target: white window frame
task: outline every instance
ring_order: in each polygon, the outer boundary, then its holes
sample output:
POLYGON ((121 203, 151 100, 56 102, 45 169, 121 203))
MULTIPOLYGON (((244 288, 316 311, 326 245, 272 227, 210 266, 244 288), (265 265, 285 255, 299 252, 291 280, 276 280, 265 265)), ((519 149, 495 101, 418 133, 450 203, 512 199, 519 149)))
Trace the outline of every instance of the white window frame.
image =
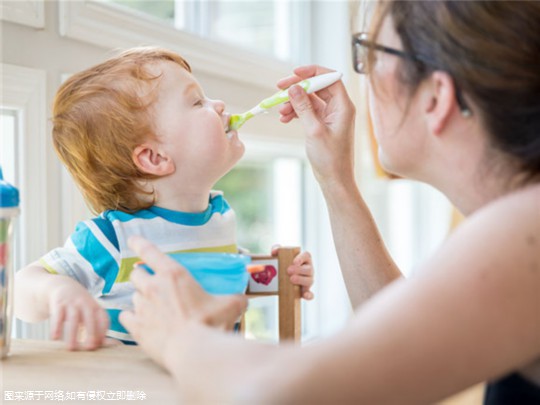
MULTIPOLYGON (((21 214, 18 220, 16 239, 18 263, 13 263, 16 269, 28 264, 47 251, 47 245, 49 224, 47 191, 47 171, 42 169, 46 167, 47 133, 46 110, 46 71, 7 64, 0 64, 0 74, 2 82, 2 88, 0 104, 4 109, 16 111, 18 134, 15 154, 17 186, 19 189, 21 214)), ((16 332, 26 338, 31 332, 33 338, 46 337, 46 326, 42 324, 28 328, 26 324, 21 330, 20 321, 17 321, 16 332)))
POLYGON ((181 54, 189 61, 195 71, 201 71, 226 80, 233 80, 270 90, 275 90, 274 83, 280 78, 290 74, 292 65, 279 59, 248 51, 235 46, 212 41, 184 31, 180 31, 149 16, 145 16, 140 13, 132 13, 112 4, 106 4, 91 0, 72 1, 68 0, 59 0, 60 35, 107 48, 126 48, 145 45, 157 45, 165 47, 181 54))
POLYGON ((44 0, 19 0, 17 1, 0 1, 0 19, 36 28, 45 28, 45 15, 44 0))

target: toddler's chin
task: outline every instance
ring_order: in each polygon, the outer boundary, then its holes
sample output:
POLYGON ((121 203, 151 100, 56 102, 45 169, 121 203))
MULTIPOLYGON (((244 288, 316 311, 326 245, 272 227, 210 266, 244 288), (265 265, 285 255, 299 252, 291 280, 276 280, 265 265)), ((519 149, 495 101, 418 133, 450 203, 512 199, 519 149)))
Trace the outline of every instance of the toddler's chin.
POLYGON ((238 140, 238 135, 237 130, 232 130, 226 133, 227 139, 232 140, 230 139, 237 138, 238 140))

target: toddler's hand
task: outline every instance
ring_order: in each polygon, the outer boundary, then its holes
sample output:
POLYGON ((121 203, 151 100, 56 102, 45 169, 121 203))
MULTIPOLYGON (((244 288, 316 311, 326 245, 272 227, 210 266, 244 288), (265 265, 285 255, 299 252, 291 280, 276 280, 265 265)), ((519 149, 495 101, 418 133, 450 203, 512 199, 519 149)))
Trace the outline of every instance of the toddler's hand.
POLYGON ((93 350, 103 345, 105 336, 109 326, 109 319, 107 313, 89 293, 85 288, 73 280, 69 280, 69 282, 63 282, 52 290, 49 299, 49 306, 51 334, 51 339, 56 340, 64 339, 69 350, 93 350))
MULTIPOLYGON (((314 294, 310 289, 314 282, 314 272, 311 255, 308 251, 299 253, 293 260, 293 263, 288 267, 287 271, 290 276, 291 283, 301 286, 301 297, 307 300, 311 300, 314 298, 314 294)), ((279 247, 277 245, 272 247, 272 255, 275 256, 279 247)))

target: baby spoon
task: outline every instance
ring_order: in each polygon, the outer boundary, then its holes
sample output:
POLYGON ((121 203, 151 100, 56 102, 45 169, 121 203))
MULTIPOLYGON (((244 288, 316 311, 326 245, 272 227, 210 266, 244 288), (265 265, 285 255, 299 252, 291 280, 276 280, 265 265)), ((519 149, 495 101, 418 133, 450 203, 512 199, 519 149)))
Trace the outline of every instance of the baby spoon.
MULTIPOLYGON (((246 121, 255 116, 262 113, 275 106, 288 101, 289 100, 288 89, 284 89, 276 93, 270 97, 263 100, 256 106, 244 113, 231 115, 227 132, 239 129, 246 121)), ((297 83, 300 86, 309 94, 320 90, 331 85, 342 78, 342 73, 338 72, 331 72, 321 75, 315 76, 297 83)))

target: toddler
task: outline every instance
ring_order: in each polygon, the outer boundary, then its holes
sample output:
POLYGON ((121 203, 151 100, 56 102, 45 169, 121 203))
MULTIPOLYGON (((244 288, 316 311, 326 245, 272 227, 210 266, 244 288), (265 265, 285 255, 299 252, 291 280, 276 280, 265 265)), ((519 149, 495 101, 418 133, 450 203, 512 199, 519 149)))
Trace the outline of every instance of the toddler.
MULTIPOLYGON (((89 206, 98 216, 80 223, 64 245, 49 252, 38 261, 19 271, 16 278, 15 309, 18 317, 27 321, 50 320, 52 339, 64 338, 69 349, 94 349, 105 343, 106 336, 130 344, 133 340, 117 319, 120 311, 132 308, 133 286, 129 279, 133 266, 139 259, 127 246, 128 237, 138 235, 150 240, 165 252, 237 252, 235 214, 220 192, 211 191, 213 185, 235 165, 244 153, 244 146, 235 131, 225 133, 229 118, 223 102, 207 98, 186 61, 177 54, 160 48, 135 48, 69 78, 59 89, 53 105, 53 137, 55 149, 81 190, 89 206)), ((289 270, 292 282, 302 286, 303 298, 312 299, 313 270, 309 253, 303 252, 298 255, 289 270)))

